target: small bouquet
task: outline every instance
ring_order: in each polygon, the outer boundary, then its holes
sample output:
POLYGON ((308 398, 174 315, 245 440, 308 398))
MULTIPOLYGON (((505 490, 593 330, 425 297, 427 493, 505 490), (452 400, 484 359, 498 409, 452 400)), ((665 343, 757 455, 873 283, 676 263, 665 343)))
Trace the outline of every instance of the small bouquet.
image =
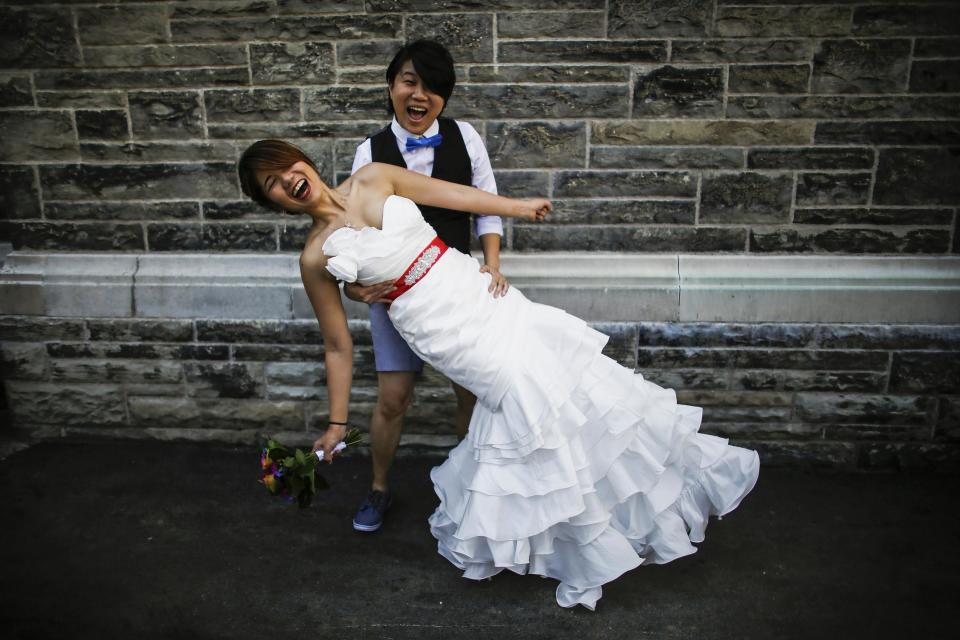
MULTIPOLYGON (((289 448, 271 439, 261 453, 260 459, 261 475, 260 481, 272 495, 279 495, 291 503, 296 502, 301 509, 309 506, 317 490, 324 490, 330 487, 327 481, 317 473, 316 467, 323 460, 324 452, 319 450, 313 454, 305 453, 299 448, 291 452, 289 448)), ((343 439, 332 451, 336 454, 349 446, 353 446, 360 443, 361 439, 359 429, 351 428, 343 439)))

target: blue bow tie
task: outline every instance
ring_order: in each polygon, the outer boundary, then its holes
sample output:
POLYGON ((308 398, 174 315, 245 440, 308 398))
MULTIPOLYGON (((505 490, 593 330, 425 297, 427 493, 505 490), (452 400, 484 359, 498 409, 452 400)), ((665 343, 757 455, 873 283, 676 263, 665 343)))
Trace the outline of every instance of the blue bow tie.
POLYGON ((405 147, 407 151, 422 147, 438 147, 442 142, 442 135, 438 133, 438 134, 429 137, 417 138, 407 137, 405 147))

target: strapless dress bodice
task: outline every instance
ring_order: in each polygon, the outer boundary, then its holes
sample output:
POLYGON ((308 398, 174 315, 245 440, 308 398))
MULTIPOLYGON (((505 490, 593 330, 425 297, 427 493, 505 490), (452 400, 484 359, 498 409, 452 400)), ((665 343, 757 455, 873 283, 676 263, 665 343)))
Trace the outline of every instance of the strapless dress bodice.
POLYGON ((436 236, 436 232, 423 218, 417 205, 407 198, 391 194, 386 198, 383 207, 381 228, 365 227, 359 229, 347 226, 337 229, 327 238, 322 247, 323 254, 328 257, 327 270, 339 280, 367 285, 399 278, 418 255, 436 236))

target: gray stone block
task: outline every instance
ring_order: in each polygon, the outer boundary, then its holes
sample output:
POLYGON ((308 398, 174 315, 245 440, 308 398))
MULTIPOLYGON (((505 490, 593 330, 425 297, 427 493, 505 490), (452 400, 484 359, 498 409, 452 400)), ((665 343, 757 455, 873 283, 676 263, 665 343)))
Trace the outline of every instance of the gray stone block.
POLYGON ((802 93, 807 91, 810 74, 810 68, 808 64, 778 64, 760 65, 753 64, 749 65, 733 65, 729 66, 728 90, 732 93, 748 93, 752 94, 763 93, 785 94, 802 93))
POLYGON ((572 123, 553 123, 541 121, 516 123, 487 122, 487 147, 493 166, 500 168, 536 168, 583 167, 586 163, 586 124, 582 122, 572 123))
POLYGON ((141 359, 223 361, 230 357, 230 348, 226 345, 164 344, 82 343, 55 343, 47 343, 47 354, 53 358, 141 359))
POLYGON ((146 5, 144 6, 99 6, 91 8, 81 8, 77 10, 77 22, 81 42, 88 45, 127 44, 163 44, 167 42, 167 22, 169 15, 169 8, 164 5, 146 5))
POLYGON ((607 26, 610 38, 672 36, 684 37, 708 35, 713 16, 714 5, 711 0, 615 0, 609 3, 607 26))
POLYGON ((374 118, 364 121, 348 121, 344 122, 330 121, 309 122, 305 124, 281 123, 277 124, 271 123, 227 124, 222 125, 208 124, 208 133, 211 138, 217 138, 253 141, 264 138, 281 138, 285 139, 306 138, 317 140, 341 137, 362 138, 383 128, 385 111, 374 118))
POLYGON ((185 142, 167 141, 154 141, 148 142, 139 141, 127 143, 111 143, 81 142, 80 151, 85 160, 107 162, 135 162, 148 163, 209 161, 216 162, 234 162, 238 154, 235 146, 227 142, 209 141, 189 141, 185 142))
POLYGON ((790 369, 844 371, 886 371, 889 358, 888 354, 880 352, 783 350, 771 349, 750 349, 733 353, 733 363, 737 369, 790 369))
POLYGON ((872 173, 799 173, 797 177, 796 194, 795 199, 797 206, 840 205, 865 205, 868 201, 872 178, 872 173))
POLYGON ((806 209, 794 209, 794 224, 823 224, 827 225, 846 224, 873 225, 927 225, 948 226, 953 218, 953 209, 873 208, 844 208, 832 209, 828 208, 806 209))
POLYGON ((35 91, 37 106, 43 108, 86 108, 95 109, 126 108, 126 95, 119 92, 87 91, 58 91, 35 91))
POLYGON ((57 340, 85 340, 86 332, 83 320, 75 319, 18 316, 5 314, 0 316, 0 340, 7 341, 30 342, 43 342, 57 340))
POLYGON ((50 254, 45 262, 43 295, 45 302, 45 313, 54 316, 97 316, 120 317, 132 315, 133 309, 132 283, 137 267, 137 256, 83 254, 50 254))
POLYGON ((495 175, 499 193, 509 197, 542 197, 549 192, 549 173, 545 171, 512 171, 496 170, 495 175))
POLYGON ((850 9, 842 6, 797 6, 791 7, 777 6, 750 7, 746 6, 719 6, 715 13, 715 33, 722 37, 814 37, 843 36, 848 34, 850 22, 850 9))
POLYGON ((960 351, 960 326, 952 325, 901 325, 867 324, 857 325, 845 324, 843 325, 822 325, 818 327, 817 343, 823 348, 831 349, 838 348, 842 349, 846 348, 880 350, 953 350, 960 351))
POLYGON ((771 148, 749 149, 747 155, 747 166, 753 169, 798 169, 802 170, 823 169, 871 169, 874 165, 874 153, 872 149, 855 147, 845 148, 771 148))
POLYGON ((16 424, 25 427, 35 425, 77 426, 122 425, 127 421, 122 390, 119 385, 85 384, 62 384, 16 381, 5 381, 10 408, 16 424))
POLYGON ((960 9, 954 4, 919 5, 910 4, 892 5, 871 5, 854 7, 852 25, 853 34, 861 36, 881 35, 887 37, 897 35, 909 36, 926 35, 960 35, 960 9))
POLYGON ((704 369, 685 369, 651 370, 645 369, 639 372, 648 380, 662 387, 679 390, 686 389, 726 389, 729 384, 729 374, 726 370, 704 369))
POLYGON ((458 87, 456 96, 447 109, 448 116, 463 119, 480 118, 524 118, 626 117, 628 111, 628 88, 620 85, 590 85, 586 86, 568 85, 527 85, 515 84, 493 85, 477 84, 458 87))
POLYGON ((191 428, 236 430, 245 429, 263 430, 266 424, 273 431, 284 429, 300 430, 304 428, 303 406, 298 402, 243 399, 167 398, 132 397, 128 399, 131 423, 136 426, 145 426, 153 428, 191 428))
POLYGON ((560 38, 591 37, 600 38, 604 37, 604 16, 603 12, 578 11, 567 11, 554 13, 514 12, 497 13, 497 38, 530 38, 541 37, 560 38))
POLYGON ((284 222, 288 219, 283 215, 265 208, 260 205, 249 200, 234 201, 220 201, 208 201, 202 203, 203 219, 214 221, 225 221, 249 219, 265 219, 276 222, 284 222))
MULTIPOLYGON (((432 39, 444 44, 457 62, 493 62, 493 13, 441 13, 439 14, 429 14, 409 15, 405 17, 405 27, 408 33, 416 34, 420 37, 432 39)), ((386 60, 380 64, 385 65, 386 60)))
POLYGON ((671 40, 671 60, 675 62, 709 62, 724 63, 747 62, 808 62, 813 52, 811 40, 778 38, 774 39, 719 39, 671 40))
POLYGON ((801 393, 796 396, 797 417, 806 422, 824 424, 857 424, 926 426, 930 423, 931 405, 936 401, 932 398, 911 396, 844 394, 801 393))
MULTIPOLYGON (((461 9, 476 9, 477 3, 472 0, 366 0, 367 11, 379 12, 386 11, 443 11, 461 9)), ((483 4, 487 9, 508 10, 558 10, 567 9, 571 10, 582 9, 583 0, 491 0, 483 4)))
POLYGON ((146 202, 63 202, 49 201, 44 204, 44 214, 47 219, 58 220, 113 220, 126 221, 149 220, 199 220, 199 210, 196 202, 160 202, 156 203, 146 202))
POLYGON ((72 223, 16 222, 0 226, 7 230, 7 236, 16 249, 84 251, 131 251, 144 250, 143 229, 138 224, 93 223, 72 223))
POLYGON ((938 418, 936 428, 936 437, 940 439, 945 439, 956 440, 960 435, 960 398, 956 397, 940 397, 939 404, 938 418))
POLYGON ((665 224, 693 224, 695 219, 695 202, 670 200, 660 201, 652 200, 592 199, 586 200, 553 200, 554 209, 549 218, 550 224, 625 224, 629 225, 654 223, 665 224))
POLYGON ((793 182, 793 178, 788 175, 771 175, 745 172, 735 173, 716 173, 708 172, 703 175, 701 190, 700 221, 708 223, 742 223, 746 222, 767 223, 785 222, 789 221, 793 182))
POLYGON ((266 397, 271 400, 290 400, 303 402, 308 401, 326 401, 328 396, 325 389, 321 387, 281 386, 272 386, 267 390, 266 397))
POLYGON ((170 18, 177 19, 214 17, 223 18, 235 18, 253 15, 269 15, 272 11, 273 6, 260 0, 232 0, 226 3, 206 0, 192 2, 186 5, 178 5, 171 8, 170 18))
POLYGON ((207 223, 203 225, 201 233, 203 249, 217 251, 263 251, 272 252, 277 250, 277 232, 276 225, 272 223, 255 223, 243 222, 241 223, 207 223))
POLYGON ((300 108, 300 91, 295 89, 255 89, 251 90, 214 90, 204 92, 204 105, 207 119, 211 122, 226 121, 234 122, 292 120, 296 121, 301 119, 300 108))
POLYGON ((574 83, 627 83, 630 78, 629 68, 621 65, 578 65, 574 63, 569 65, 516 65, 502 64, 469 66, 468 71, 468 82, 473 83, 508 83, 512 82, 569 84, 574 83))
POLYGON ((187 92, 160 91, 156 92, 128 92, 132 129, 137 138, 164 138, 203 137, 204 132, 203 111, 199 92, 187 92))
POLYGON ((802 468, 806 467, 843 470, 854 469, 857 459, 854 443, 806 441, 808 442, 750 440, 733 443, 758 451, 762 465, 771 467, 786 466, 802 468))
POLYGON ((35 218, 41 217, 39 197, 34 170, 30 167, 24 167, 8 165, 0 165, 0 219, 12 219, 35 218))
POLYGON ((282 43, 250 44, 251 67, 253 82, 257 84, 322 84, 331 83, 336 79, 333 44, 324 42, 282 43))
POLYGON ((733 373, 732 388, 750 391, 804 391, 847 392, 883 392, 886 382, 886 374, 881 372, 844 372, 779 370, 738 370, 733 373))
MULTIPOLYGON (((935 146, 960 144, 960 125, 956 122, 907 121, 881 122, 818 122, 814 141, 818 144, 838 144, 861 143, 879 145, 926 145, 935 146)), ((896 149, 890 152, 901 152, 896 149)))
MULTIPOLYGON (((847 118, 936 118, 956 116, 956 102, 940 96, 748 96, 733 95, 728 98, 726 114, 729 118, 789 119, 794 118, 810 119, 847 118)), ((863 126, 884 125, 891 123, 849 123, 863 126)))
POLYGON ((945 229, 920 229, 903 231, 897 230, 840 228, 819 230, 783 230, 766 232, 755 230, 750 231, 750 251, 758 253, 811 252, 826 253, 902 253, 906 254, 937 253, 946 253, 949 249, 949 232, 945 229))
POLYGON ((391 10, 389 15, 319 15, 225 20, 211 19, 170 20, 170 29, 173 42, 199 43, 210 42, 292 41, 395 39, 401 36, 403 17, 391 10))
POLYGON ((620 41, 598 40, 555 40, 553 41, 511 41, 499 42, 497 48, 497 62, 550 63, 564 62, 587 63, 618 63, 661 62, 667 59, 666 42, 653 40, 620 41))
POLYGON ((951 149, 941 147, 924 149, 881 149, 874 188, 874 203, 894 205, 943 204, 960 204, 960 181, 956 180, 956 176, 960 175, 960 157, 951 149))
POLYGON ((890 392, 914 392, 927 393, 960 394, 960 351, 950 352, 894 352, 890 376, 890 392))
POLYGON ((277 11, 282 15, 286 14, 317 13, 362 13, 365 9, 364 4, 364 0, 337 0, 333 3, 328 0, 277 0, 277 11))
POLYGON ((36 89, 61 91, 72 90, 112 90, 190 88, 203 89, 216 86, 246 86, 249 81, 248 70, 244 67, 218 67, 220 68, 148 69, 93 69, 62 71, 55 70, 35 72, 34 83, 36 89))
POLYGON ((239 195, 233 164, 211 162, 202 164, 178 164, 174 163, 133 165, 128 164, 106 165, 48 165, 40 167, 40 183, 46 198, 61 200, 77 200, 98 199, 123 200, 152 199, 160 192, 167 198, 183 197, 188 199, 221 198, 237 199, 239 195))
POLYGON ((733 361, 734 352, 720 349, 682 348, 652 348, 645 346, 641 341, 637 356, 637 368, 641 371, 651 368, 675 369, 682 368, 695 368, 718 369, 727 368, 733 361))
POLYGON ((697 68, 665 66, 646 70, 637 71, 633 94, 633 107, 632 114, 634 118, 657 117, 677 117, 700 118, 720 117, 723 113, 723 97, 724 87, 723 70, 719 68, 697 68))
POLYGON ((317 345, 322 344, 322 337, 316 321, 296 320, 237 320, 210 318, 196 320, 197 340, 203 342, 291 344, 296 345, 310 344, 317 345))
POLYGON ((812 93, 875 93, 900 92, 906 88, 911 46, 910 39, 884 39, 864 40, 846 39, 821 41, 813 59, 813 72, 811 87, 812 93))
POLYGON ((201 224, 165 223, 146 225, 147 246, 150 251, 199 251, 205 248, 202 236, 202 228, 201 224))
POLYGON ((81 382, 79 383, 102 382, 154 384, 173 384, 181 382, 183 375, 181 364, 177 362, 122 360, 92 360, 71 359, 67 360, 53 360, 50 364, 50 377, 52 381, 81 382))
POLYGON ((20 75, 12 75, 5 73, 0 73, 0 107, 13 107, 34 106, 34 101, 29 77, 20 75))
POLYGON ((78 135, 80 139, 126 140, 129 136, 129 128, 125 111, 113 110, 95 111, 89 110, 76 110, 75 118, 78 135))
POLYGON ((77 136, 70 116, 67 112, 53 111, 2 111, 0 115, 0 156, 7 162, 18 162, 42 160, 79 160, 77 136))
MULTIPOLYGON (((322 347, 315 345, 238 345, 233 348, 234 358, 239 361, 256 361, 265 362, 269 361, 280 362, 317 362, 323 360, 323 351, 322 347)), ((358 377, 356 371, 354 377, 358 377)))
POLYGON ((594 122, 591 134, 591 144, 622 145, 718 145, 743 146, 766 145, 806 145, 810 143, 814 129, 814 124, 805 122, 740 122, 721 120, 687 120, 665 121, 648 120, 644 121, 628 121, 594 122))
POLYGON ((619 362, 622 366, 634 369, 636 365, 637 340, 638 332, 635 324, 623 322, 617 323, 596 323, 591 323, 592 328, 608 336, 609 340, 602 351, 605 355, 619 362))
MULTIPOLYGON (((337 120, 382 119, 385 115, 386 102, 384 87, 329 87, 304 90, 303 101, 306 119, 337 120)), ((367 128, 366 132, 373 132, 375 128, 367 128)))
POLYGON ((770 323, 656 323, 642 322, 638 324, 639 344, 643 346, 652 346, 729 347, 748 347, 809 348, 813 346, 816 333, 815 325, 806 324, 770 323))
POLYGON ((237 44, 225 44, 221 45, 163 45, 143 46, 139 45, 119 46, 84 46, 84 66, 89 67, 191 67, 247 65, 247 56, 244 47, 237 44))
POLYGON ((960 62, 955 61, 934 60, 936 61, 918 61, 913 63, 911 67, 909 88, 910 92, 933 93, 960 93, 960 62))
POLYGON ((341 67, 354 65, 359 66, 366 66, 380 62, 377 75, 381 83, 385 84, 385 67, 403 43, 401 40, 346 41, 337 44, 336 55, 337 64, 341 67))
POLYGON ((745 164, 743 149, 727 148, 643 147, 614 147, 591 145, 589 166, 593 168, 672 169, 696 169, 711 168, 720 169, 743 168, 745 164))
POLYGON ((925 38, 921 37, 914 40, 914 59, 921 58, 956 58, 960 57, 960 37, 937 37, 925 38))
POLYGON ((695 176, 688 172, 678 171, 560 171, 554 175, 554 195, 558 197, 594 197, 659 196, 692 198, 696 196, 697 184, 695 176))
POLYGON ((219 363, 215 362, 203 363, 186 362, 183 366, 184 375, 187 383, 187 391, 190 396, 209 398, 247 398, 262 397, 264 393, 263 365, 261 363, 235 362, 219 363))
POLYGON ((325 368, 323 362, 282 362, 278 363, 267 363, 264 367, 264 374, 271 393, 278 386, 294 387, 318 387, 326 383, 325 368))
POLYGON ((31 7, 23 9, 0 6, 0 68, 27 68, 72 66, 80 64, 80 53, 73 24, 72 12, 66 8, 45 8, 31 7))
POLYGON ((0 342, 0 374, 4 380, 43 380, 47 375, 47 361, 46 350, 43 344, 35 343, 0 342))
POLYGON ((193 323, 188 320, 152 319, 139 319, 91 318, 87 320, 90 341, 133 342, 188 342, 193 340, 193 323))
POLYGON ((746 243, 746 231, 742 229, 702 227, 640 227, 636 226, 596 227, 584 227, 572 225, 552 226, 514 225, 513 248, 519 251, 572 251, 695 252, 743 251, 746 243))

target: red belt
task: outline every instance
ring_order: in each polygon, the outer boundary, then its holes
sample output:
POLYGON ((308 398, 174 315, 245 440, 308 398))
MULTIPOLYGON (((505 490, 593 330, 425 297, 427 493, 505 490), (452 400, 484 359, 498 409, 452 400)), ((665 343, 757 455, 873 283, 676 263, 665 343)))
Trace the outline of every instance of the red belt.
POLYGON ((448 248, 446 244, 436 236, 420 253, 407 268, 402 276, 394 282, 394 290, 385 295, 389 300, 394 300, 411 288, 421 280, 448 248))

